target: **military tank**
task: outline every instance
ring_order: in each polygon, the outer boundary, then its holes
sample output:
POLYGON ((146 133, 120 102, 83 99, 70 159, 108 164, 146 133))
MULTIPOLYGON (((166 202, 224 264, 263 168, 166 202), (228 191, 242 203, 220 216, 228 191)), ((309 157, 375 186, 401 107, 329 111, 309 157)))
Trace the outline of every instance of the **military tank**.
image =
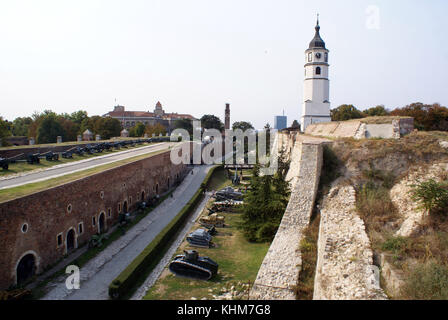
POLYGON ((190 278, 195 279, 203 280, 207 281, 217 274, 218 268, 218 264, 214 261, 208 257, 203 257, 199 256, 198 252, 193 250, 184 251, 185 254, 176 256, 169 266, 169 270, 177 276, 190 278))
POLYGON ((204 216, 199 219, 199 223, 203 226, 208 227, 206 228, 217 227, 224 227, 225 225, 225 218, 222 216, 218 216, 218 214, 214 213, 208 216, 204 216))
POLYGON ((202 229, 198 229, 188 235, 186 239, 189 243, 191 246, 198 247, 209 248, 212 244, 211 239, 212 241, 212 237, 208 230, 202 229))

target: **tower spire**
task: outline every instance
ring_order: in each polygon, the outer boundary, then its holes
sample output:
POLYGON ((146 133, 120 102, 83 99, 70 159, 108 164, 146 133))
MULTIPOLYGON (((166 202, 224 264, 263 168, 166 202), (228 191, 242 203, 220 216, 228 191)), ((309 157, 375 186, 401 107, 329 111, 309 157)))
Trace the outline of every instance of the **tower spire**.
POLYGON ((319 13, 317 13, 317 26, 319 26, 319 13))

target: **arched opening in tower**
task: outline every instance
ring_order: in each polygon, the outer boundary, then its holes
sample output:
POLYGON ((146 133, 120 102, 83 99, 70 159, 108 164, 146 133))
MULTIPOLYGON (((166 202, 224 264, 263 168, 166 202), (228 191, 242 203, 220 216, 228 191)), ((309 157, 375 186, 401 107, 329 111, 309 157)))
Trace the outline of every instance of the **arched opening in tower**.
POLYGON ((67 250, 67 252, 69 252, 75 248, 75 233, 73 229, 71 229, 67 234, 66 244, 67 250))
POLYGON ((98 226, 99 230, 98 230, 100 234, 104 232, 105 232, 105 216, 104 212, 102 212, 99 217, 98 226))

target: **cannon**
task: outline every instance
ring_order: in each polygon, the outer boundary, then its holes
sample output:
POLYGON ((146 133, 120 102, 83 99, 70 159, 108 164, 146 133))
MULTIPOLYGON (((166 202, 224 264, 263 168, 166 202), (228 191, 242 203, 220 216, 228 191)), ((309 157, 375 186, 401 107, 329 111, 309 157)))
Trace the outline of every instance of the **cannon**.
POLYGON ((37 154, 27 154, 26 159, 27 163, 30 164, 35 164, 35 163, 39 164, 40 162, 39 153, 35 153, 37 154))
POLYGON ((73 153, 70 151, 66 151, 61 153, 62 158, 69 159, 73 158, 73 153))
POLYGON ((46 157, 44 158, 48 161, 55 161, 59 160, 59 155, 56 153, 54 153, 51 151, 48 152, 39 156, 44 157, 46 157))
POLYGON ((0 167, 4 170, 8 170, 9 166, 9 160, 4 158, 0 158, 0 167))
POLYGON ((169 266, 169 270, 177 276, 207 281, 217 274, 219 265, 214 261, 208 257, 203 257, 199 256, 198 252, 193 250, 187 250, 189 251, 184 251, 184 255, 179 255, 175 257, 169 266))
POLYGON ((208 230, 202 229, 198 229, 188 235, 186 239, 188 243, 192 246, 197 247, 210 248, 212 245, 212 241, 211 243, 212 237, 208 230))

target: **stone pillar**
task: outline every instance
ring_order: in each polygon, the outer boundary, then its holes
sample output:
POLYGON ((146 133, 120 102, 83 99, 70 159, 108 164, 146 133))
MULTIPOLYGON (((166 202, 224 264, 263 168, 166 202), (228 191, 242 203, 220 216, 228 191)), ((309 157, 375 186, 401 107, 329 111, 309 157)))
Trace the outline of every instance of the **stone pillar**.
POLYGON ((144 138, 148 138, 148 134, 146 132, 144 135, 144 138))
POLYGON ((154 134, 153 132, 152 137, 155 137, 155 133, 154 134))
POLYGON ((101 139, 101 137, 98 133, 95 137, 96 142, 97 141, 100 141, 101 139))
POLYGON ((57 144, 62 143, 62 136, 57 136, 57 143, 59 143, 57 144))
POLYGON ((31 137, 29 140, 29 145, 34 145, 35 144, 35 140, 34 137, 31 137))
POLYGON ((82 142, 82 136, 80 135, 77 136, 77 141, 80 142, 82 142))
POLYGON ((162 133, 161 134, 160 132, 159 137, 162 137, 162 133))

